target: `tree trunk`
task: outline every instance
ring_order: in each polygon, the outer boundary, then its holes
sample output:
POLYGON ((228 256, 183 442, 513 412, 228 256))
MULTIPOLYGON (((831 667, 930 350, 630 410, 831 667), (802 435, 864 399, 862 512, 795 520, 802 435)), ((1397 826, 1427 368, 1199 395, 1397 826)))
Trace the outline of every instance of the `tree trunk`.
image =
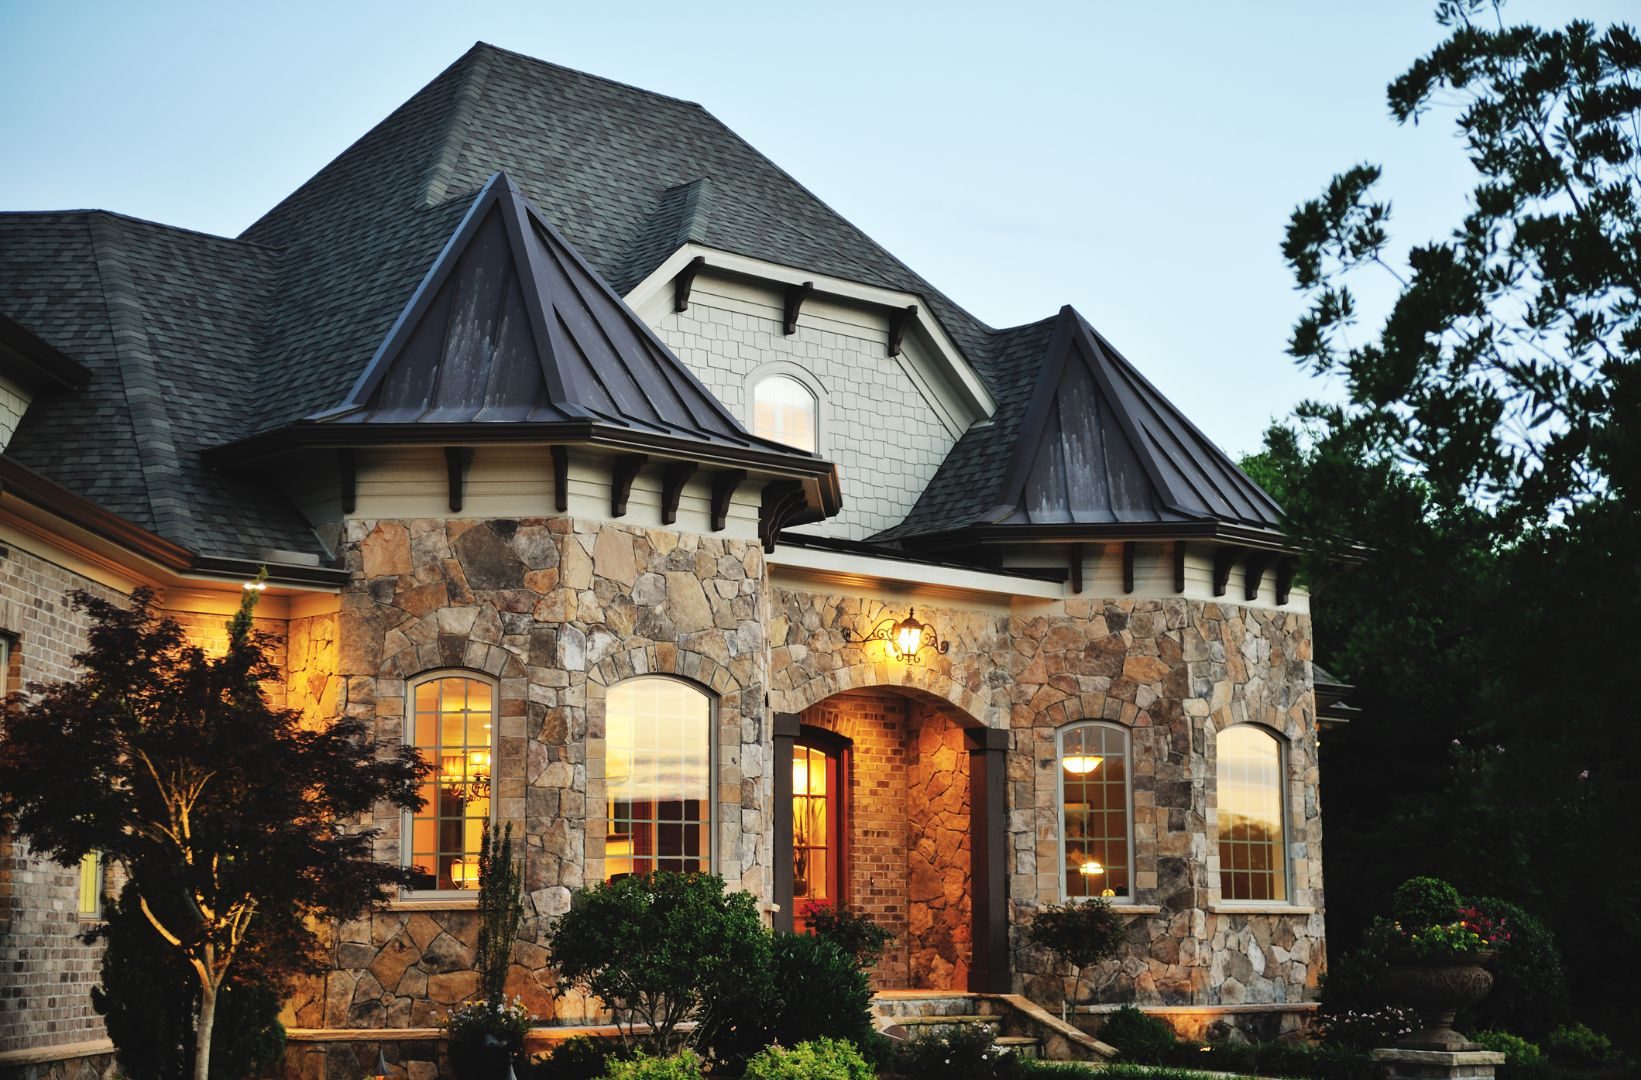
POLYGON ((207 980, 202 988, 202 994, 198 1016, 196 1036, 194 1080, 209 1080, 211 1042, 218 995, 218 988, 207 980))

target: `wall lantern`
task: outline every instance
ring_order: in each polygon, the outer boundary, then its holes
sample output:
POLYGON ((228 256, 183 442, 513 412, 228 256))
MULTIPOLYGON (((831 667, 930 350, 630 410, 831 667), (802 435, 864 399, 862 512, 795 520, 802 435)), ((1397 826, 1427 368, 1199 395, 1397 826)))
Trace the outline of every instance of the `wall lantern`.
POLYGON ((388 1065, 385 1060, 385 1054, 383 1050, 379 1048, 378 1058, 372 1080, 389 1080, 393 1075, 388 1065))
POLYGON ((1063 767, 1068 773, 1078 776, 1085 776, 1095 771, 1103 762, 1103 756, 1083 753, 1079 753, 1066 756, 1063 760, 1063 767))
POLYGON ((854 643, 863 643, 874 640, 882 640, 888 643, 891 652, 902 661, 913 664, 922 664, 922 650, 931 649, 942 656, 949 651, 949 642, 940 641, 938 632, 934 627, 915 618, 915 609, 909 609, 907 617, 901 620, 884 619, 867 635, 857 635, 850 631, 845 630, 845 640, 854 643))

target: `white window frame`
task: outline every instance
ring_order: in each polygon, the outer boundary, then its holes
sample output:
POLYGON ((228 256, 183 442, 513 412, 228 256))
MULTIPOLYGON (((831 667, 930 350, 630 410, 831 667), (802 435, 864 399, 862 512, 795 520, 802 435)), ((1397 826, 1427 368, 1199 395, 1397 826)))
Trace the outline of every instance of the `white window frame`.
POLYGON ((663 680, 682 684, 703 696, 707 704, 708 771, 707 812, 708 845, 705 874, 720 874, 719 810, 718 801, 719 769, 719 737, 718 732, 719 696, 708 687, 691 679, 666 673, 646 673, 631 676, 610 684, 605 691, 605 735, 601 742, 603 754, 604 794, 602 804, 597 811, 601 815, 604 849, 602 882, 609 881, 607 848, 609 835, 611 798, 608 779, 609 713, 609 697, 616 687, 643 680, 663 680))
POLYGON ((755 433, 756 391, 761 384, 772 378, 783 377, 790 379, 808 390, 815 404, 813 420, 815 427, 815 453, 822 458, 828 457, 828 438, 830 422, 827 394, 814 374, 797 364, 786 360, 775 360, 761 365, 748 374, 745 385, 745 424, 748 431, 755 433))
POLYGON ((1281 860, 1283 897, 1264 900, 1232 899, 1225 896, 1224 881, 1225 870, 1222 860, 1212 883, 1213 892, 1218 895, 1217 907, 1254 910, 1294 906, 1293 861, 1291 857, 1290 763, 1289 740, 1281 733, 1265 725, 1254 722, 1244 722, 1225 726, 1215 733, 1214 806, 1214 834, 1212 838, 1212 849, 1217 861, 1219 856, 1221 820, 1220 811, 1218 739, 1222 734, 1237 728, 1252 728, 1272 740, 1277 749, 1278 818, 1282 832, 1276 851, 1281 860))
POLYGON ((1119 733, 1124 740, 1125 771, 1125 797, 1128 854, 1128 879, 1126 893, 1105 898, 1115 906, 1130 905, 1136 903, 1137 859, 1135 836, 1133 785, 1133 737, 1130 729, 1120 724, 1101 720, 1082 720, 1063 725, 1055 731, 1055 752, 1056 804, 1061 895, 1063 903, 1083 902, 1094 897, 1071 897, 1068 884, 1067 835, 1065 806, 1064 747, 1066 735, 1082 729, 1101 728, 1119 733))
MULTIPOLYGON (((405 680, 403 738, 404 744, 417 749, 414 736, 416 720, 415 691, 421 685, 449 678, 469 679, 487 684, 491 690, 491 721, 489 750, 491 757, 491 788, 489 824, 492 835, 497 829, 500 785, 499 720, 500 682, 487 673, 463 668, 444 668, 421 673, 405 680)), ((470 899, 477 902, 477 889, 414 889, 406 887, 401 890, 401 896, 407 899, 470 899)), ((414 847, 413 824, 416 812, 406 809, 401 813, 400 866, 407 869, 413 865, 414 847)), ((432 763, 436 782, 439 763, 435 759, 432 763)), ((436 865, 434 871, 436 881, 438 874, 436 865)))

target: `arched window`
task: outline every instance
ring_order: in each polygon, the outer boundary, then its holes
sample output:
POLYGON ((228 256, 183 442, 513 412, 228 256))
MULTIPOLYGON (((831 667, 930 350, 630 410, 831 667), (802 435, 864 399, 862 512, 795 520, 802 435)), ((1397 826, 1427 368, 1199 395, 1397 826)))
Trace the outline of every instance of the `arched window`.
POLYGON ((1133 861, 1129 737, 1125 729, 1104 723, 1088 722, 1071 725, 1060 730, 1057 737, 1060 791, 1063 883, 1065 898, 1102 896, 1118 899, 1131 898, 1133 861))
POLYGON ((495 686, 489 680, 467 673, 435 673, 412 681, 405 737, 434 768, 419 790, 426 803, 410 816, 405 862, 416 873, 416 891, 473 890, 478 886, 478 858, 484 827, 491 820, 496 702, 495 686))
POLYGON ((711 867, 712 703, 707 694, 689 683, 668 677, 647 676, 628 679, 609 688, 606 704, 605 778, 608 806, 605 858, 606 880, 656 871, 709 872, 711 867))
POLYGON ((773 374, 760 379, 752 388, 752 430, 755 435, 785 444, 810 453, 818 453, 818 401, 814 392, 802 382, 788 375, 773 374))
POLYGON ((1286 860, 1284 843, 1283 760, 1281 745, 1271 732, 1245 723, 1227 728, 1217 735, 1218 839, 1221 899, 1234 902, 1284 901, 1286 897, 1286 860))

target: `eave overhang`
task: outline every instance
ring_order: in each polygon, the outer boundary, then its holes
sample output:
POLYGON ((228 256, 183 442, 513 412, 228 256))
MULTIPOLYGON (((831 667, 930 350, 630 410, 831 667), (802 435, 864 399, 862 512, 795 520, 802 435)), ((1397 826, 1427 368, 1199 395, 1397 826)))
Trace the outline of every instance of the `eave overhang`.
POLYGON ((0 372, 35 393, 77 389, 90 381, 91 371, 36 335, 26 327, 5 315, 0 313, 0 372))

